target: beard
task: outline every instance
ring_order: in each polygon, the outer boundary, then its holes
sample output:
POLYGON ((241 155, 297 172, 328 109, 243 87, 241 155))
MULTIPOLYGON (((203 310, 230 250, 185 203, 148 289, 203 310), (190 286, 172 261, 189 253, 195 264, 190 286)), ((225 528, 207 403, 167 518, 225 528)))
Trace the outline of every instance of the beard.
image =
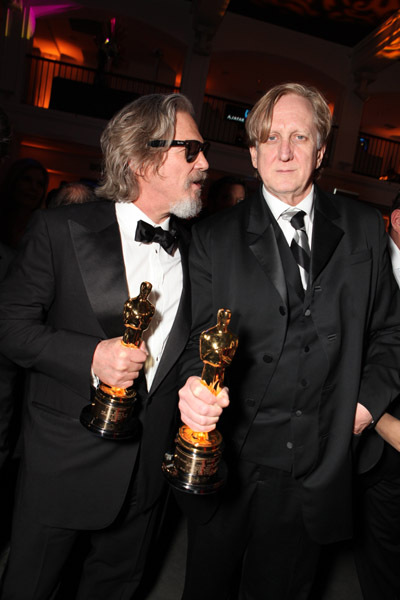
POLYGON ((182 198, 170 206, 170 214, 174 215, 179 218, 186 219, 192 218, 198 215, 202 208, 202 202, 201 197, 202 187, 207 177, 205 173, 201 173, 194 179, 188 179, 185 187, 190 194, 190 188, 193 183, 201 183, 201 186, 195 191, 193 196, 188 195, 187 197, 182 198))

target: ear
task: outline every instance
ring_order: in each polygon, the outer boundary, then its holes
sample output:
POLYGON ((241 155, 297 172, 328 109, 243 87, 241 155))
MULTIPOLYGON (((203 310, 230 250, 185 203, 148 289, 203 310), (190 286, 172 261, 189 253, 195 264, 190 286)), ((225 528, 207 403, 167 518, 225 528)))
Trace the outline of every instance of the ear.
POLYGON ((317 150, 316 163, 316 168, 317 170, 320 166, 322 162, 326 149, 326 144, 319 149, 317 150))
POLYGON ((391 225, 393 230, 398 234, 400 234, 400 209, 395 209, 392 213, 390 219, 391 217, 391 225))
POLYGON ((146 173, 146 171, 143 166, 144 165, 140 165, 136 168, 131 159, 128 163, 129 170, 130 169, 131 170, 134 177, 139 178, 144 178, 146 173))
POLYGON ((253 146, 249 148, 252 164, 255 169, 257 169, 257 158, 258 152, 256 146, 253 146))

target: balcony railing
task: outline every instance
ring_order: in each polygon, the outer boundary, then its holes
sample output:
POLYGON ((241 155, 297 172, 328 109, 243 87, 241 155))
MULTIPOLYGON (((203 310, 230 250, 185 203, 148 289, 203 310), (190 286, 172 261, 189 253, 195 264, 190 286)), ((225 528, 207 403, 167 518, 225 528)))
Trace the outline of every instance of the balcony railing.
POLYGON ((25 99, 26 103, 45 108, 50 108, 99 118, 108 119, 126 104, 143 95, 153 93, 170 93, 179 92, 179 88, 163 84, 128 77, 111 73, 102 73, 94 69, 34 56, 28 56, 28 70, 27 87, 25 99))
POLYGON ((400 143, 390 140, 363 133, 359 133, 358 141, 353 168, 353 172, 379 179, 400 182, 400 143))
POLYGON ((209 95, 205 95, 202 110, 200 126, 200 130, 204 138, 208 140, 241 147, 246 147, 245 122, 246 118, 252 107, 252 105, 209 95))
MULTIPOLYGON (((94 69, 35 56, 28 56, 28 73, 25 99, 26 103, 45 108, 51 108, 63 111, 105 119, 109 119, 126 104, 143 95, 151 93, 178 93, 180 88, 167 85, 110 73, 102 73, 94 69)), ((205 139, 238 147, 246 147, 245 120, 253 105, 205 94, 201 118, 200 129, 205 139)), ((366 134, 360 133, 352 172, 380 179, 400 181, 400 143, 366 134)), ((337 128, 333 128, 324 160, 324 165, 329 166, 336 138, 337 128)))

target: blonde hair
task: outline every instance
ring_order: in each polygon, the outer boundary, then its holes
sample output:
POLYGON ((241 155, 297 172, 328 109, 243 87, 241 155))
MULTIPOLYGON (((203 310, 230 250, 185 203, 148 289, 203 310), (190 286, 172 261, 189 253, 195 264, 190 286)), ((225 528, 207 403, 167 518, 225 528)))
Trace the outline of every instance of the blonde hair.
POLYGON ((160 168, 169 145, 163 147, 153 148, 148 145, 149 141, 156 139, 164 139, 171 142, 174 137, 177 111, 187 113, 194 117, 194 112, 192 104, 185 96, 178 94, 150 94, 139 98, 126 106, 110 120, 101 137, 101 146, 103 153, 103 170, 100 184, 96 191, 96 195, 108 199, 123 202, 129 202, 137 199, 139 192, 139 187, 135 173, 139 171, 144 172, 147 168, 151 167, 156 171, 160 168))
POLYGON ((306 98, 310 103, 313 110, 315 123, 317 128, 317 143, 318 149, 322 148, 326 143, 331 129, 332 119, 328 104, 320 92, 315 88, 311 86, 307 86, 297 83, 284 83, 276 86, 269 90, 255 105, 251 111, 246 121, 246 129, 249 146, 254 147, 258 143, 263 143, 267 141, 271 126, 273 110, 275 105, 282 96, 290 94, 294 94, 306 98))

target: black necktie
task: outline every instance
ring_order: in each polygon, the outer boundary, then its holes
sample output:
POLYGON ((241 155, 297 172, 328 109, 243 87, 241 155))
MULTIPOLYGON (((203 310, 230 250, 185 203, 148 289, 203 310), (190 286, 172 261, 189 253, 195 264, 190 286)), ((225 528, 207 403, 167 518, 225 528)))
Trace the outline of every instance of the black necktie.
POLYGON ((146 243, 150 243, 154 242, 159 243, 162 248, 169 254, 172 255, 177 245, 177 232, 172 229, 169 231, 165 230, 160 227, 155 227, 141 220, 138 220, 135 236, 135 241, 146 243))
POLYGON ((307 288, 310 265, 310 250, 307 233, 306 233, 304 221, 305 212, 301 210, 297 210, 293 209, 293 211, 289 210, 286 214, 291 215, 290 222, 295 231, 291 245, 291 250, 298 265, 304 289, 307 288))

